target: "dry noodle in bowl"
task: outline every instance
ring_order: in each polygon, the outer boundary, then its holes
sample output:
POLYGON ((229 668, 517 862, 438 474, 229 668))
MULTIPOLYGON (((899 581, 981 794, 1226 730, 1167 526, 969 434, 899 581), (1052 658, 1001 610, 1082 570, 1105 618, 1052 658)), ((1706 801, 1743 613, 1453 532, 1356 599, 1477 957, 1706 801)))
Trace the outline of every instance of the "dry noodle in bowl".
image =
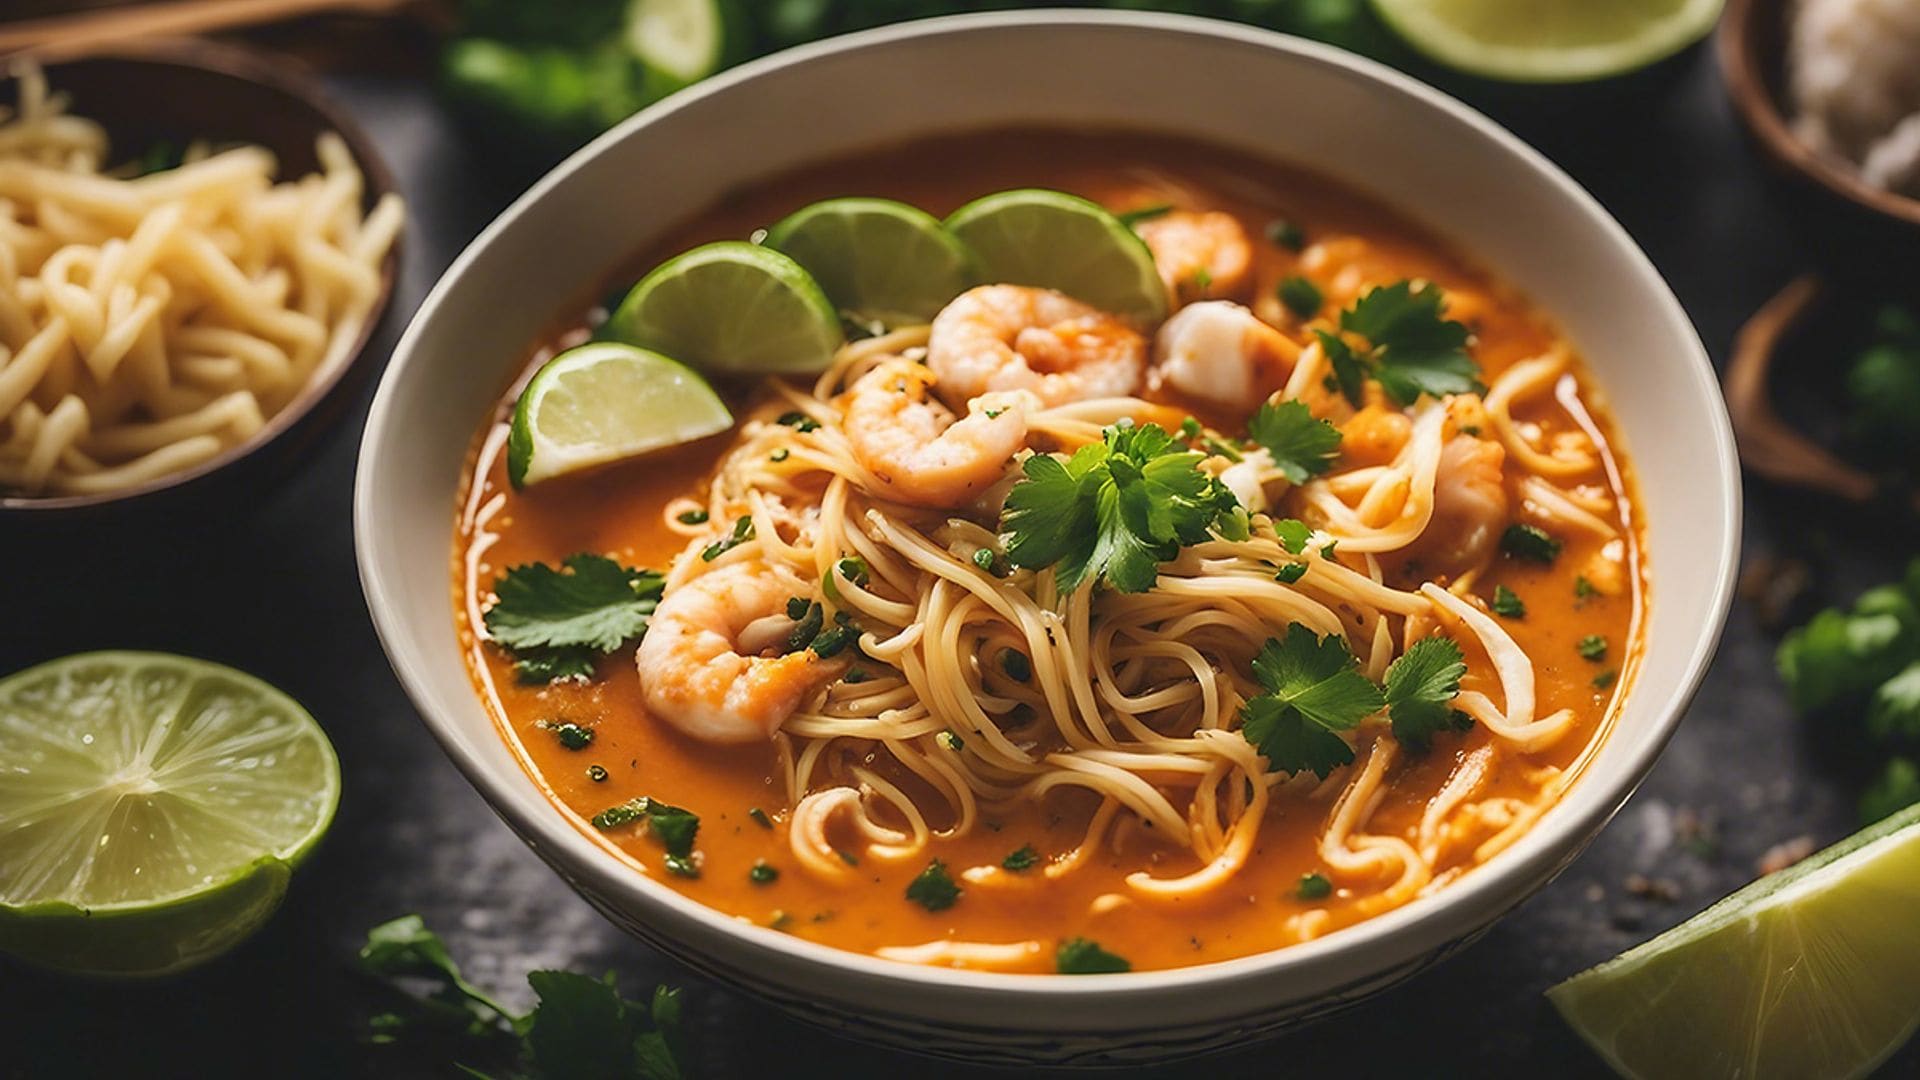
POLYGON ((389 193, 363 216, 363 175, 339 135, 324 133, 317 144, 321 173, 276 183, 274 156, 259 146, 190 145, 178 160, 143 173, 139 161, 114 167, 103 127, 68 110, 35 65, 18 65, 18 107, 0 122, 0 493, 15 496, 106 496, 199 466, 255 437, 310 384, 327 379, 350 355, 381 292, 381 267, 403 221, 401 201, 389 193))

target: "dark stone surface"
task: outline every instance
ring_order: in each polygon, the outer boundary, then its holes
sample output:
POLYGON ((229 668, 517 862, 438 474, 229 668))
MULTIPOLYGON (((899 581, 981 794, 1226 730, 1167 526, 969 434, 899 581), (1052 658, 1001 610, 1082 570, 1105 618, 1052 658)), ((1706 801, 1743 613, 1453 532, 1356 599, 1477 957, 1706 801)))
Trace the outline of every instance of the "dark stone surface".
MULTIPOLYGON (((475 981, 522 1001, 527 969, 545 966, 620 972, 630 992, 662 979, 685 985, 706 1070, 718 1077, 812 1075, 831 1062, 839 1075, 987 1075, 839 1042, 687 974, 607 925, 498 822, 435 747, 392 677, 366 617, 353 562, 349 506, 362 403, 290 483, 220 517, 172 523, 162 535, 4 536, 0 671, 85 649, 155 648, 208 657, 258 673, 305 702, 331 733, 345 767, 345 800, 328 842, 295 881, 285 909, 259 937, 206 969, 168 983, 96 986, 0 965, 0 1077, 451 1076, 445 1064, 362 1044, 365 1021, 384 1002, 348 963, 370 924, 414 910, 442 933, 475 981)), ((1577 863, 1458 958, 1367 1005, 1276 1042, 1150 1075, 1594 1075, 1603 1071, 1540 996, 1546 986, 1676 923, 1747 880, 1767 847, 1806 834, 1823 844, 1852 830, 1858 776, 1829 760, 1783 700, 1770 663, 1773 640, 1742 601, 1700 697, 1648 783, 1577 863), (1673 884, 1671 901, 1630 897, 1623 882, 1635 872, 1673 884), (1689 815, 1718 827, 1711 852, 1679 841, 1689 815)), ((1659 75, 1602 95, 1554 94, 1541 101, 1471 86, 1462 91, 1566 168, 1621 219, 1672 283, 1719 364, 1740 321, 1800 266, 1791 225, 1740 141, 1708 53, 1697 49, 1659 75)), ((388 155, 412 207, 398 314, 410 313, 451 258, 511 196, 496 167, 464 145, 418 80, 356 75, 332 83, 388 155)), ((1747 557, 1817 545, 1813 561, 1824 589, 1841 596, 1893 575, 1913 537, 1883 528, 1848 532, 1843 516, 1816 533, 1807 506, 1754 487, 1747 517, 1747 557)), ((1910 1047, 1887 1072, 1914 1076, 1920 1059, 1910 1047)), ((404 319, 393 319, 375 348, 389 349, 404 319)))

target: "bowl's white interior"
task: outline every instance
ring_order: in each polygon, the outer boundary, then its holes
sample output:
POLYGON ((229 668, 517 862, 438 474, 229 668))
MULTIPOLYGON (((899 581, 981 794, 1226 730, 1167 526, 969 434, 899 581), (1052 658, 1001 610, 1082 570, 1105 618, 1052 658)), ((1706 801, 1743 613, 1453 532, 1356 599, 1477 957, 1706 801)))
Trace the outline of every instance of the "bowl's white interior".
POLYGON ((1241 28, 1177 18, 1043 13, 927 22, 786 53, 713 80, 633 119, 568 162, 512 207, 460 259, 421 309, 386 372, 364 441, 356 502, 357 534, 369 604, 398 673, 454 759, 516 828, 587 890, 715 962, 768 984, 807 985, 824 996, 1032 1029, 1092 1030, 1142 1024, 1144 1002, 1154 1002, 1153 1023, 1195 1023, 1255 1005, 1296 1001, 1404 960, 1478 927, 1542 882, 1596 832, 1652 764, 1710 657, 1730 593, 1740 497, 1730 434, 1707 360, 1688 320, 1649 263, 1605 214, 1557 170, 1476 115, 1415 83, 1343 53, 1241 28), (1640 478, 1654 585, 1644 666, 1621 720, 1589 772, 1520 844, 1456 886, 1359 927, 1280 953, 1181 971, 1063 981, 921 970, 826 949, 726 919, 632 873, 578 834, 521 772, 474 695, 461 664, 447 585, 455 491, 469 438, 532 338, 612 266, 731 187, 844 151, 954 128, 1036 123, 1168 130, 1302 163, 1376 195, 1449 239, 1537 300, 1575 339, 1610 398, 1640 478), (1223 1006, 1220 994, 1168 994, 1197 980, 1259 988, 1223 1006))

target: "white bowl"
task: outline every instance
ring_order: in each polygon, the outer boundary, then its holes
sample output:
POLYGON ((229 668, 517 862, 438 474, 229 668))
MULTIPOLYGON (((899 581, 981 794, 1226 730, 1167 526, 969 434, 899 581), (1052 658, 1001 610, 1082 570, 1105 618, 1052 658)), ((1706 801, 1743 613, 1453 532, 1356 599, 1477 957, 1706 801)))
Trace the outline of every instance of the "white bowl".
POLYGON ((784 52, 721 75, 640 114, 569 159, 516 202, 461 255, 422 306, 384 374, 363 441, 355 502, 357 550, 369 607, 397 674, 445 750, 505 821, 600 910, 633 934, 712 976, 847 1033, 916 1050, 989 1060, 1106 1063, 1156 1060, 1245 1040, 1355 1001, 1435 962, 1548 881, 1595 835, 1651 768, 1703 674, 1722 628, 1735 572, 1740 493, 1733 440, 1707 357, 1680 305, 1623 230, 1561 171, 1477 113, 1408 78, 1342 51, 1220 22, 1154 15, 1043 12, 936 19, 784 52), (1034 123, 1117 126, 1175 132, 1314 167, 1385 200, 1454 242, 1545 307, 1583 351, 1611 401, 1639 475, 1654 584, 1644 663, 1617 723, 1587 773, 1517 844, 1450 887, 1354 927, 1277 952, 1178 970, 1099 976, 1016 976, 915 967, 825 947, 725 916, 632 871, 585 836, 538 791, 497 732, 463 669, 447 584, 457 486, 469 440, 533 338, 621 261, 734 186, 869 146, 952 129, 1034 123))

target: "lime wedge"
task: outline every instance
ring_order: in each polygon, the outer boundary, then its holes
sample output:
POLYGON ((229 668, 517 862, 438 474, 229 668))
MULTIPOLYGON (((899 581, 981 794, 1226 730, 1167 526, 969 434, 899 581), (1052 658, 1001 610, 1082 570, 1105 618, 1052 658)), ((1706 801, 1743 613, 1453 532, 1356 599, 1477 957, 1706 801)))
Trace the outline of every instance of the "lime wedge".
POLYGON ((1372 0, 1383 21, 1419 51, 1444 66, 1489 78, 1521 82, 1577 82, 1621 74, 1651 64, 1702 38, 1712 29, 1725 0, 1372 0))
POLYGON ((989 282, 1049 287, 1098 308, 1150 325, 1165 319, 1169 299, 1148 247, 1127 225, 1095 203, 1060 191, 1021 189, 989 195, 961 207, 947 219, 946 225, 975 255, 983 278, 989 282))
POLYGON ((1571 1026, 1624 1077, 1741 1077, 1754 1080, 1864 1076, 1903 1044, 1920 1021, 1920 818, 1916 805, 1786 870, 1756 881, 1666 934, 1550 989, 1549 997, 1571 1026))
POLYGON ((566 351, 544 365, 522 393, 515 407, 508 444, 508 478, 517 487, 712 435, 733 426, 733 417, 714 390, 690 368, 656 353, 615 342, 595 342, 566 351))
POLYGON ((970 254, 934 217, 912 206, 886 199, 857 197, 826 200, 804 207, 770 228, 765 244, 786 254, 810 272, 838 309, 891 326, 930 321, 939 309, 973 283, 970 254))
POLYGON ((100 652, 53 660, 0 681, 0 951, 67 972, 103 975, 159 975, 197 965, 229 949, 255 931, 280 905, 291 871, 326 831, 339 800, 340 778, 334 751, 313 718, 288 696, 250 675, 212 663, 156 653, 100 652))
POLYGON ((811 276, 799 264, 779 252, 750 243, 729 241, 705 245, 664 262, 635 285, 610 319, 604 331, 615 340, 672 356, 703 370, 719 372, 806 374, 824 371, 844 339, 837 311, 811 276))
POLYGON ((705 78, 726 65, 731 39, 738 36, 737 19, 722 0, 630 0, 624 28, 628 50, 645 67, 645 80, 651 97, 657 97, 705 78))

